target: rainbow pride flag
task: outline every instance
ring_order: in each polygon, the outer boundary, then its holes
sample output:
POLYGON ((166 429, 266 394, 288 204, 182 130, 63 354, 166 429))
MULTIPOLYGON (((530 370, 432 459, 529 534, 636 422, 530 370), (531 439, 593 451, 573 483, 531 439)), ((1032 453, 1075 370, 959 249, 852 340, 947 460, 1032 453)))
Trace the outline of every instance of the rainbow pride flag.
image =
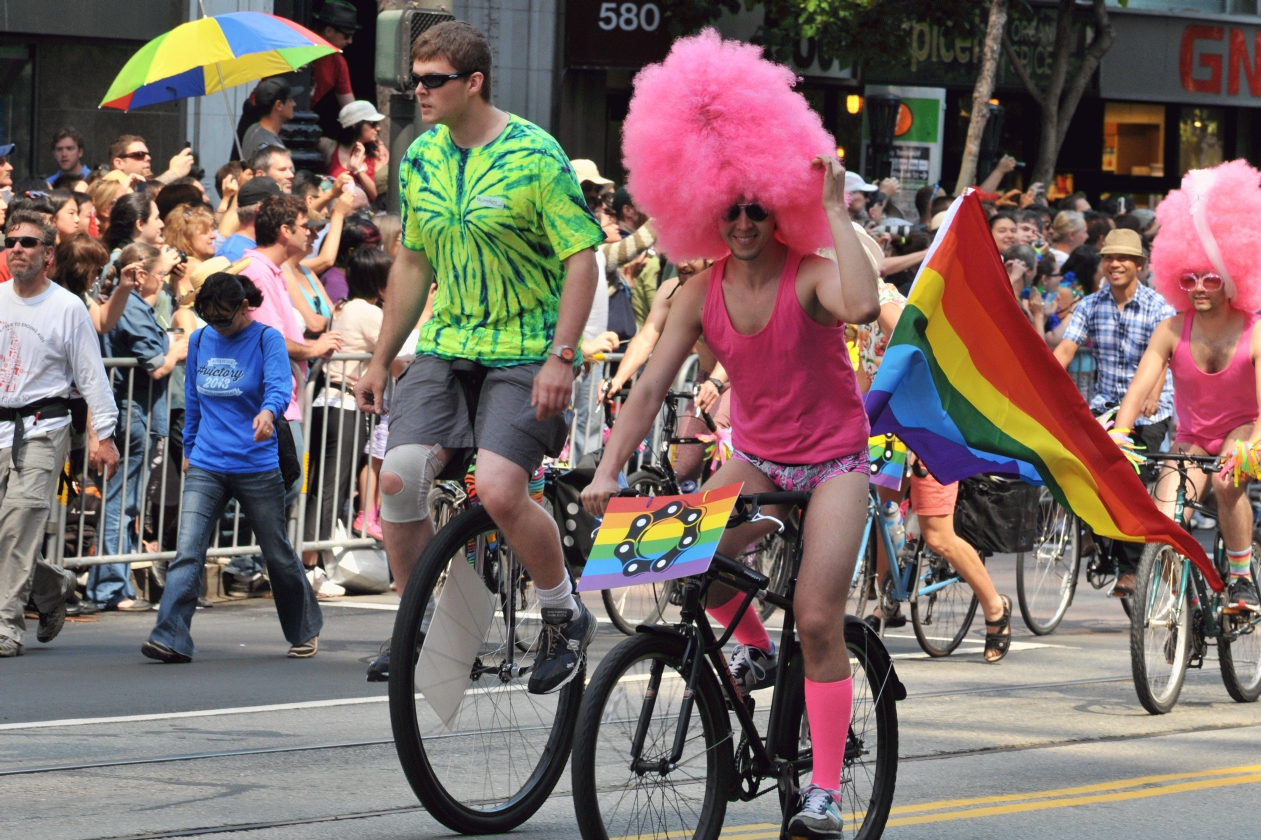
POLYGON ((610 501, 577 587, 577 591, 592 591, 661 581, 704 573, 709 567, 742 486, 738 483, 715 489, 685 495, 645 497, 613 497, 610 501))
POLYGON ((1224 584, 1198 542, 1188 532, 1158 510, 1134 470, 1090 412, 1078 390, 1019 308, 992 238, 978 196, 972 191, 954 202, 923 263, 865 403, 873 434, 896 433, 942 483, 957 481, 979 473, 1004 474, 1048 487, 1057 501, 1078 516, 1099 536, 1126 541, 1167 543, 1197 564, 1212 588, 1220 592, 1224 584))

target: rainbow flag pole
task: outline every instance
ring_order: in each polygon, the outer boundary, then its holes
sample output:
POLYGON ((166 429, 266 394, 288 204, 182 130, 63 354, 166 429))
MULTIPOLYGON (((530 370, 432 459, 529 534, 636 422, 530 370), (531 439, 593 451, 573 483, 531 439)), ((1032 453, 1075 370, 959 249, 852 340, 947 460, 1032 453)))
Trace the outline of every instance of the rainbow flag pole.
POLYGON ((955 200, 924 261, 865 403, 873 434, 893 433, 921 458, 939 481, 952 482, 980 473, 1005 474, 1048 487, 1058 502, 1082 519, 1099 536, 1126 541, 1166 543, 1196 563, 1215 592, 1225 586, 1197 540, 1157 509, 1135 471, 1090 412, 1083 398, 1019 308, 974 190, 955 200))

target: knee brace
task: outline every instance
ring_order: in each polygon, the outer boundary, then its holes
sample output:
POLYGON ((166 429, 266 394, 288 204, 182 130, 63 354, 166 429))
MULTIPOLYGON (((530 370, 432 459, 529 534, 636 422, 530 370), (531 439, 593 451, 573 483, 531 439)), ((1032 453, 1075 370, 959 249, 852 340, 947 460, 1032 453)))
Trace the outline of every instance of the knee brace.
POLYGON ((382 520, 394 523, 422 521, 430 516, 427 499, 431 487, 442 466, 437 456, 440 447, 417 444, 404 444, 390 449, 386 454, 381 469, 382 480, 388 472, 401 479, 403 486, 399 492, 390 494, 382 487, 380 515, 382 520))

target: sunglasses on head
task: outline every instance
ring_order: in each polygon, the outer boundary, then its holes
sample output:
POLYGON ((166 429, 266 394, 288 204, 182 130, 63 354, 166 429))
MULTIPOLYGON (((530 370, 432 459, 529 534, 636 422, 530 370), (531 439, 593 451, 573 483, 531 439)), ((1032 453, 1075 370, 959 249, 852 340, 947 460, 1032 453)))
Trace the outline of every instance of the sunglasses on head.
POLYGON ((38 237, 30 236, 8 236, 4 238, 5 248, 11 249, 19 245, 24 249, 30 250, 43 245, 43 240, 38 237))
POLYGON ((742 210, 751 222, 764 222, 769 216, 769 211, 757 203, 737 203, 730 206, 726 212, 725 219, 728 222, 734 222, 738 220, 742 210))
POLYGON ((1198 288, 1208 292, 1216 292, 1223 288, 1224 282, 1221 276, 1212 272, 1197 274, 1193 272, 1186 272, 1179 277, 1179 287, 1184 291, 1191 292, 1198 288))
POLYGON ((427 90, 433 90, 441 87, 449 81, 471 75, 471 71, 461 73, 443 74, 435 73, 420 75, 412 74, 411 78, 413 87, 422 86, 427 90))
POLYGON ((151 153, 148 151, 136 151, 121 155, 121 157, 138 161, 152 158, 151 157, 151 153))

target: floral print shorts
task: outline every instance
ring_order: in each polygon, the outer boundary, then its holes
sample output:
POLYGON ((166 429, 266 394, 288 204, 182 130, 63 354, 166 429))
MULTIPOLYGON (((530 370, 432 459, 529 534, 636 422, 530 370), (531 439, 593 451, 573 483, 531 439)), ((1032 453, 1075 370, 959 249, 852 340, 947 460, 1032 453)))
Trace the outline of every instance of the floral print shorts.
POLYGON ((839 475, 857 472, 867 473, 870 469, 868 451, 864 449, 842 457, 813 464, 795 465, 782 464, 764 459, 738 450, 734 452, 734 458, 748 463, 760 470, 781 490, 787 492, 812 492, 822 483, 839 475))

